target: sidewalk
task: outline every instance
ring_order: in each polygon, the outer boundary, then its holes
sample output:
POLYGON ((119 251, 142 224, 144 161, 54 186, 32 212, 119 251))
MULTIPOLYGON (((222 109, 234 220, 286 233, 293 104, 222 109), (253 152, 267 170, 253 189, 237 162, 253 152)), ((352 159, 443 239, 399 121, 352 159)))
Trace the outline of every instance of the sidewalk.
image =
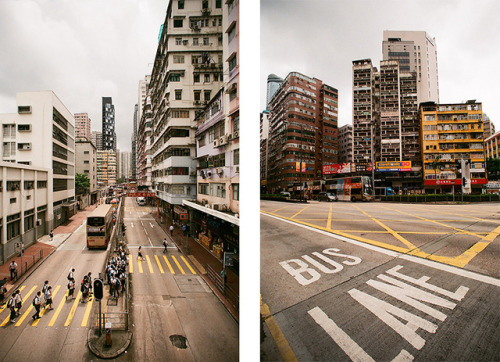
POLYGON ((97 207, 92 205, 82 210, 81 210, 71 217, 68 222, 54 229, 54 237, 51 241, 49 235, 44 235, 37 240, 37 242, 25 248, 23 254, 23 270, 25 273, 21 276, 21 258, 19 254, 10 259, 0 266, 0 279, 7 278, 6 287, 8 291, 7 294, 19 287, 29 275, 55 251, 57 247, 63 243, 84 221, 89 213, 97 207), (10 278, 10 274, 9 265, 13 259, 18 265, 18 279, 13 281, 10 278), (25 270, 27 265, 27 273, 25 270))
MULTIPOLYGON (((188 239, 190 255, 188 257, 198 269, 201 275, 213 291, 237 321, 239 320, 239 310, 235 308, 232 304, 207 276, 206 267, 208 264, 220 276, 223 266, 221 261, 207 249, 190 236, 188 239)), ((166 218, 166 222, 162 223, 154 210, 151 214, 169 237, 185 255, 188 255, 186 248, 186 236, 184 236, 180 227, 176 225, 174 227, 174 235, 172 239, 170 236, 170 232, 168 229, 171 224, 171 219, 166 218)), ((239 276, 232 272, 230 269, 226 268, 227 276, 227 280, 226 284, 239 296, 239 276)))

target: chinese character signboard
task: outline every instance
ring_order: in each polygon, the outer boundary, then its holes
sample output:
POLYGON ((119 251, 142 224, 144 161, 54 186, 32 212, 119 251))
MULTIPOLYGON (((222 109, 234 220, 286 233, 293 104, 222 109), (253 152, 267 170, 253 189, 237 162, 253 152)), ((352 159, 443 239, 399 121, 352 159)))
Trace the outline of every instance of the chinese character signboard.
POLYGON ((351 163, 343 163, 339 164, 335 164, 323 165, 323 175, 336 174, 350 173, 351 171, 351 163))
POLYGON ((379 172, 396 172, 407 171, 411 171, 411 161, 390 161, 386 162, 376 162, 376 171, 379 172))

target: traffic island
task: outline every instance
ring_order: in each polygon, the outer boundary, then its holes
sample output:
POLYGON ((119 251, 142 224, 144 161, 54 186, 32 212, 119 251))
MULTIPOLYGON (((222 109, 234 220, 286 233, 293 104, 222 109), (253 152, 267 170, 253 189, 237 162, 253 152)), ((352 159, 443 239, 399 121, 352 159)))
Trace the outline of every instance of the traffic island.
POLYGON ((98 358, 109 359, 116 358, 127 350, 132 340, 133 333, 130 331, 112 330, 110 334, 111 342, 111 346, 107 346, 107 336, 109 340, 109 337, 106 332, 102 332, 100 337, 98 329, 90 328, 88 334, 88 347, 98 358))

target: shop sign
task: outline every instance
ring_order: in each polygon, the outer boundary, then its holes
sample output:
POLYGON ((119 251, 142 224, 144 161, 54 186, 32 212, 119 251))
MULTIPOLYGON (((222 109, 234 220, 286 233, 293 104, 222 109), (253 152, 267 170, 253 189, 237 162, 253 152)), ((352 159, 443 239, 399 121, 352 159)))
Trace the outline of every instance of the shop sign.
POLYGON ((175 205, 174 208, 174 213, 179 214, 187 214, 188 212, 187 210, 177 205, 175 205))
POLYGON ((323 175, 335 174, 344 173, 350 173, 351 171, 351 163, 342 163, 340 164, 335 164, 323 165, 323 175))
POLYGON ((411 161, 390 161, 386 162, 376 162, 376 171, 379 172, 396 172, 407 171, 411 171, 411 161))
POLYGON ((233 257, 234 253, 230 252, 224 252, 224 265, 227 266, 233 266, 233 257))
MULTIPOLYGON (((424 185, 434 186, 439 185, 443 186, 450 185, 448 186, 455 185, 461 185, 461 179, 455 179, 441 180, 437 179, 439 180, 425 180, 424 185)), ((488 180, 484 179, 470 179, 471 183, 471 185, 477 185, 486 184, 488 180)))
POLYGON ((369 164, 355 164, 355 168, 356 172, 363 172, 372 171, 372 163, 367 163, 369 164))
POLYGON ((486 184, 486 188, 489 189, 500 189, 500 181, 490 181, 486 184))
POLYGON ((179 216, 180 220, 188 220, 189 218, 188 214, 186 213, 179 213, 179 216))
POLYGON ((129 198, 130 197, 154 197, 156 196, 154 192, 132 192, 127 194, 129 198))

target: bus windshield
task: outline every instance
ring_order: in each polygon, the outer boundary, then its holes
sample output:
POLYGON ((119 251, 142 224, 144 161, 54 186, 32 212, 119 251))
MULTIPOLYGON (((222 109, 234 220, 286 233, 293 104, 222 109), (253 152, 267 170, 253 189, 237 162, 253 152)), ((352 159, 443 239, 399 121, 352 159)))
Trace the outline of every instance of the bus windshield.
POLYGON ((104 224, 104 218, 102 217, 88 217, 87 221, 87 225, 90 226, 103 226, 104 224))

